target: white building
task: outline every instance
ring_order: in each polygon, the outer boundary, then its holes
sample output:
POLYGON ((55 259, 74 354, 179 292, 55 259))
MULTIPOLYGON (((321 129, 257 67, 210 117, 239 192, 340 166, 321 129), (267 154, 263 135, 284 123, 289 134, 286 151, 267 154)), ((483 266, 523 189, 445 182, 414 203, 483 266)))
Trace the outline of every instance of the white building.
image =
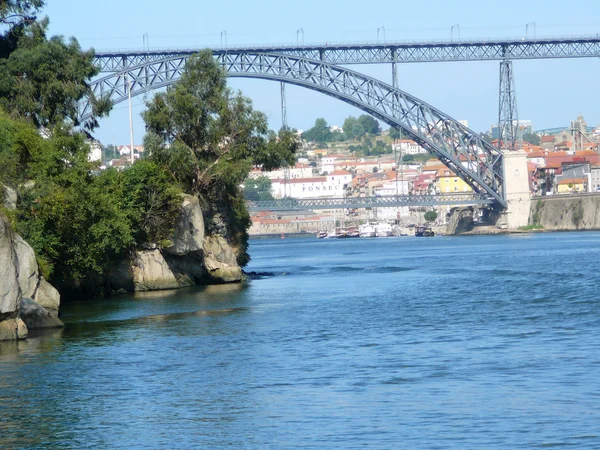
POLYGON ((261 176, 264 176, 272 180, 281 179, 286 178, 286 169, 288 173, 287 177, 291 179, 298 178, 307 178, 313 176, 313 168, 307 164, 297 163, 292 167, 285 169, 278 169, 271 171, 263 171, 259 168, 254 168, 249 175, 250 178, 257 178, 261 176))
POLYGON ((419 145, 413 141, 404 139, 405 140, 399 140, 394 143, 392 147, 394 151, 400 152, 404 155, 414 155, 427 153, 427 151, 419 145))
POLYGON ((271 191, 274 198, 281 198, 285 197, 300 198, 335 197, 344 197, 344 186, 342 183, 342 178, 335 176, 331 179, 325 176, 321 177, 299 178, 285 180, 281 179, 273 180, 271 191))
POLYGON ((102 159, 102 146, 99 141, 95 140, 88 140, 85 142, 89 145, 90 149, 90 150, 88 154, 88 161, 91 162, 100 162, 102 159))

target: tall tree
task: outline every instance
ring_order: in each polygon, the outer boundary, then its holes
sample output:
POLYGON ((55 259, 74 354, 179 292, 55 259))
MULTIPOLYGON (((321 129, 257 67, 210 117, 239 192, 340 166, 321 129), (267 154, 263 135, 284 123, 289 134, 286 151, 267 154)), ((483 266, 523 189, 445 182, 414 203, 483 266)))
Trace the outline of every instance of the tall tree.
POLYGON ((277 135, 268 129, 266 115, 254 110, 250 100, 227 88, 225 71, 215 62, 210 51, 206 50, 189 59, 178 83, 163 93, 158 93, 148 105, 143 115, 148 130, 144 142, 152 160, 167 169, 184 190, 198 194, 205 202, 207 206, 226 216, 231 227, 228 236, 238 248, 238 262, 244 265, 248 260, 247 249, 247 229, 250 223, 240 187, 254 164, 270 170, 295 162, 294 153, 298 146, 295 136, 288 131, 282 131, 277 135))
POLYGON ((378 122, 373 117, 369 115, 364 114, 359 116, 358 120, 363 127, 366 133, 373 135, 381 135, 381 128, 378 122))
POLYGON ((323 143, 330 142, 332 138, 332 134, 330 130, 326 120, 323 118, 317 118, 313 127, 302 134, 303 139, 323 144, 323 143))

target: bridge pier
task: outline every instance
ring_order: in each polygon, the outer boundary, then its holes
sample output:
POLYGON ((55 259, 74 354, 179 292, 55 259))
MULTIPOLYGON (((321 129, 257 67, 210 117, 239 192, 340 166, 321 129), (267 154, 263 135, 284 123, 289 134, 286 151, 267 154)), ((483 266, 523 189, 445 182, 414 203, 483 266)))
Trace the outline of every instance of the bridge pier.
POLYGON ((498 223, 504 222, 509 229, 516 229, 523 226, 527 226, 529 218, 531 202, 531 197, 529 185, 529 178, 527 166, 527 155, 522 149, 514 151, 503 150, 503 165, 505 198, 507 202, 507 206, 498 223))

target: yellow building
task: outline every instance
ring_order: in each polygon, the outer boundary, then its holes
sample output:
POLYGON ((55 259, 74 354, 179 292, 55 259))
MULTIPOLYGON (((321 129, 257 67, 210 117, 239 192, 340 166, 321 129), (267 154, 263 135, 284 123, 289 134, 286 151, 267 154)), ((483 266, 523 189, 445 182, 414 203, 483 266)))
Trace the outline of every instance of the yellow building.
POLYGON ((436 180, 436 192, 441 194, 452 193, 463 193, 472 192, 472 188, 464 181, 448 168, 444 167, 443 169, 439 169, 437 173, 436 180))
POLYGON ((557 191, 560 195, 562 193, 581 192, 587 192, 587 178, 569 178, 567 179, 561 179, 557 184, 557 191))

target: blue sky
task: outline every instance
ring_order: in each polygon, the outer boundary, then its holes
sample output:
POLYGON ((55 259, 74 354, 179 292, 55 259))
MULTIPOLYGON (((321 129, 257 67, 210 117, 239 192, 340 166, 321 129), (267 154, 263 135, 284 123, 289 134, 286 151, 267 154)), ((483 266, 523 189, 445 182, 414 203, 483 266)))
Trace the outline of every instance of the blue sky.
MULTIPOLYGON (((298 29, 303 28, 305 43, 377 41, 377 28, 385 27, 386 41, 449 39, 452 25, 459 25, 461 39, 524 36, 527 23, 535 22, 537 36, 595 35, 600 33, 600 1, 582 0, 571 4, 554 0, 498 1, 482 0, 409 2, 383 0, 374 2, 352 0, 285 2, 269 0, 241 1, 145 0, 86 2, 48 0, 44 13, 50 17, 50 33, 76 37, 83 48, 94 48, 98 50, 142 48, 145 34, 151 49, 181 47, 203 48, 220 45, 222 32, 226 31, 228 45, 295 43, 298 29)), ((514 63, 519 118, 532 120, 536 129, 566 126, 581 113, 590 125, 600 125, 600 58, 571 60, 519 61, 514 63)), ((497 118, 499 62, 493 62, 405 64, 399 66, 399 87, 459 119, 467 119, 471 128, 484 132, 497 118)), ((330 125, 341 125, 348 115, 360 115, 360 111, 339 101, 299 87, 287 86, 288 125, 301 129, 310 128, 317 117, 324 117, 330 125)), ((281 127, 279 84, 267 81, 234 79, 229 84, 252 99, 256 108, 267 113, 272 129, 281 127)), ((125 144, 129 142, 128 108, 126 102, 115 106, 109 118, 102 120, 95 135, 105 144, 125 144)), ((136 144, 142 144, 144 128, 140 113, 143 109, 143 97, 133 98, 134 130, 136 144)), ((391 68, 385 65, 369 66, 352 66, 352 68, 388 82, 391 78, 391 68)))

